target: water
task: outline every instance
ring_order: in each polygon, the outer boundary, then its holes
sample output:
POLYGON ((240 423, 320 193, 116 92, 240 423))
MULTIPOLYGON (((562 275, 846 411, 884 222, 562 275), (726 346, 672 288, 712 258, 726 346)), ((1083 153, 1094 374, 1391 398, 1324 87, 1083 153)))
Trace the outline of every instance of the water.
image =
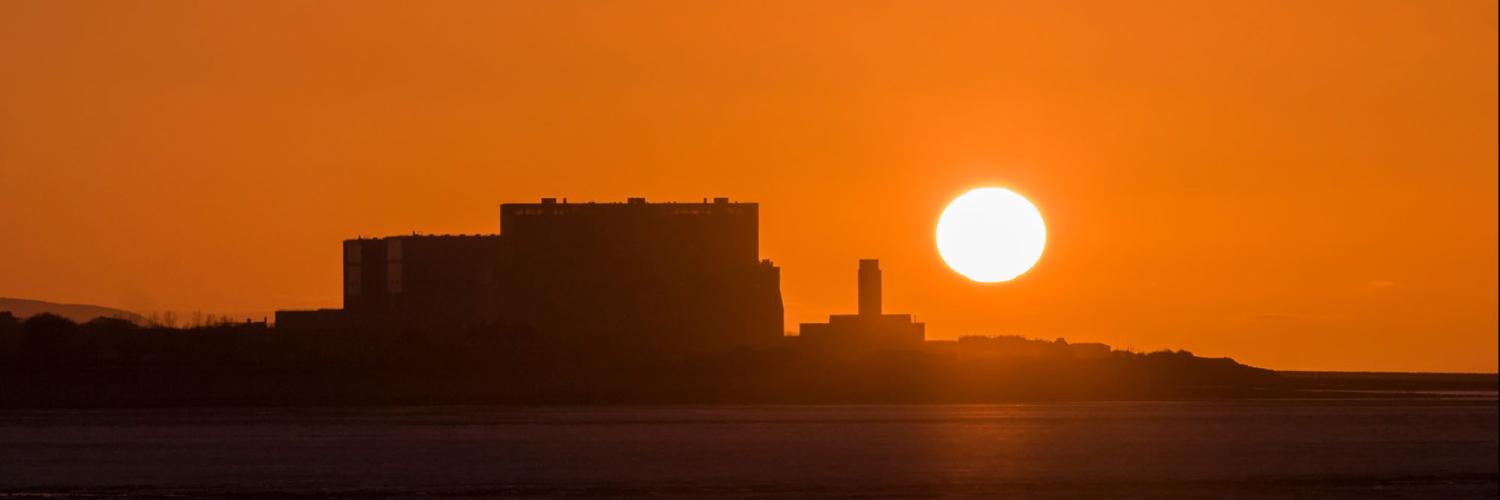
POLYGON ((698 498, 911 497, 1075 498, 1080 496, 1214 498, 1495 498, 1497 494, 1497 402, 1486 400, 1421 400, 1059 403, 973 406, 575 407, 553 408, 463 407, 56 411, 0 411, 0 496, 174 497, 207 495, 349 497, 607 497, 630 496, 698 498))

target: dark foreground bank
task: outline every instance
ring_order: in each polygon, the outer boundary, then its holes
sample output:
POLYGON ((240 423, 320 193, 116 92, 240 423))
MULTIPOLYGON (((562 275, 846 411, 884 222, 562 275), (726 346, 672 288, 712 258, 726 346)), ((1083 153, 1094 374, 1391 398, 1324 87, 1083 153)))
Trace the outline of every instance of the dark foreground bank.
POLYGON ((885 406, 451 407, 0 411, 0 496, 323 498, 494 497, 811 498, 1495 498, 1497 491, 1497 405, 1490 400, 1292 400, 885 406))
POLYGON ((41 314, 21 322, 0 323, 0 408, 78 408, 490 404, 938 404, 1043 401, 1224 399, 1229 398, 1366 397, 1373 392, 1422 398, 1496 390, 1496 375, 1283 373, 1242 365, 1229 358, 1203 358, 1184 351, 1141 353, 1109 350, 1105 345, 976 336, 955 342, 930 342, 920 351, 857 351, 811 348, 789 337, 783 344, 726 352, 645 351, 606 340, 567 344, 504 329, 475 329, 458 332, 349 332, 337 335, 289 335, 266 329, 223 325, 187 329, 138 327, 125 321, 104 318, 80 324, 41 314))

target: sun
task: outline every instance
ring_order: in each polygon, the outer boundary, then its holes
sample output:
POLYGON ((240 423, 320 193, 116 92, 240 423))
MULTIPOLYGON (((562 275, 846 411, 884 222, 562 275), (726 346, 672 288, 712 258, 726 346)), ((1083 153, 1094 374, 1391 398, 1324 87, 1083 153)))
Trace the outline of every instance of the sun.
POLYGON ((1030 270, 1040 258, 1046 243, 1046 228, 1039 210, 1027 199, 1008 189, 991 187, 970 190, 949 203, 938 220, 936 239, 939 254, 948 266, 958 273, 976 282, 989 283, 1009 281, 1030 270))

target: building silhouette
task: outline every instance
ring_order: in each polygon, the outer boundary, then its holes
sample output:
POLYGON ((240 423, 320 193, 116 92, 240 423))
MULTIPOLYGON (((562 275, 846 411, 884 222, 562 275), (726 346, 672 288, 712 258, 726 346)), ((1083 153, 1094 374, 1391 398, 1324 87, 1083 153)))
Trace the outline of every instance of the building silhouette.
POLYGON ((287 331, 356 330, 457 331, 478 326, 521 332, 541 340, 604 348, 699 351, 761 346, 776 342, 782 335, 783 316, 778 267, 758 256, 758 205, 719 198, 701 203, 648 203, 642 198, 630 198, 624 203, 574 203, 544 197, 539 203, 501 204, 501 235, 418 235, 352 239, 343 242, 344 310, 277 311, 277 323, 287 331))
POLYGON ((625 203, 569 203, 546 197, 539 203, 513 203, 501 205, 501 227, 505 241, 499 265, 499 315, 504 321, 534 329, 539 335, 586 340, 593 343, 675 350, 708 350, 769 344, 781 338, 783 316, 778 267, 758 257, 758 204, 730 202, 726 197, 700 203, 648 203, 642 198, 631 198, 625 203))
POLYGON ((338 331, 344 329, 348 321, 347 315, 343 309, 325 308, 313 310, 278 310, 274 312, 275 324, 276 331, 293 333, 326 332, 338 331))
POLYGON ((344 309, 352 319, 365 323, 380 322, 405 327, 436 329, 491 323, 497 320, 495 312, 495 273, 502 239, 495 235, 415 235, 345 240, 343 244, 344 309))
POLYGON ((799 341, 807 346, 833 348, 850 351, 863 350, 916 350, 922 348, 925 337, 925 324, 913 322, 911 314, 884 314, 882 308, 882 275, 877 259, 863 259, 859 261, 858 278, 858 313, 851 315, 831 315, 827 323, 801 323, 799 331, 799 341))

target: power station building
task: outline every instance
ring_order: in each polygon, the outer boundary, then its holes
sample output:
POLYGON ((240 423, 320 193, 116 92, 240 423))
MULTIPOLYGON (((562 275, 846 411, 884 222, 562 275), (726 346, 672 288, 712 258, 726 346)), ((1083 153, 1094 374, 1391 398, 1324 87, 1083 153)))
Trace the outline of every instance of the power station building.
POLYGON ((859 261, 858 278, 858 313, 851 315, 831 315, 828 323, 801 323, 799 331, 799 341, 810 346, 836 348, 844 350, 872 349, 877 350, 914 350, 922 348, 925 337, 925 324, 914 322, 911 314, 884 314, 882 308, 882 276, 878 260, 863 259, 859 261))
MULTIPOLYGON (((419 235, 347 240, 343 243, 344 297, 341 325, 359 331, 383 327, 432 331, 488 326, 532 335, 539 339, 599 347, 687 350, 716 350, 769 344, 781 338, 783 316, 778 267, 758 256, 758 205, 719 198, 701 203, 649 203, 638 197, 623 203, 568 203, 545 197, 538 203, 506 203, 500 207, 500 235, 427 236, 419 235)), ((327 326, 329 312, 278 311, 278 323, 327 326)))
POLYGON ((496 294, 495 280, 496 266, 501 249, 501 237, 493 235, 413 235, 347 240, 343 243, 344 309, 350 320, 361 323, 380 323, 406 327, 453 328, 492 323, 497 320, 494 303, 496 294))
POLYGON ((498 268, 499 316, 506 323, 524 325, 544 335, 568 337, 595 344, 700 350, 739 346, 756 346, 774 342, 783 336, 779 268, 758 257, 758 204, 732 203, 725 197, 699 203, 648 203, 642 198, 630 198, 624 203, 562 203, 546 197, 539 203, 514 203, 501 205, 501 228, 504 239, 498 268))

